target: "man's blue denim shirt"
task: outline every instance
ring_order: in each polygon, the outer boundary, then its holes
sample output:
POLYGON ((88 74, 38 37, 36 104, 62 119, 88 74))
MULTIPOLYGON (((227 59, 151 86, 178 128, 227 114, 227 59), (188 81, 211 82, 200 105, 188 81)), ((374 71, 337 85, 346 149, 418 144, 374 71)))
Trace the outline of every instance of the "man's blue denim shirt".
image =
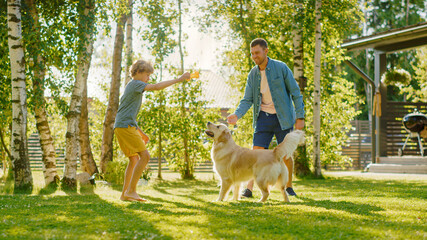
MULTIPOLYGON (((280 61, 268 58, 268 62, 266 68, 266 74, 268 83, 278 119, 282 130, 285 130, 293 127, 296 118, 304 118, 305 115, 303 99, 298 85, 294 78, 292 73, 286 64, 280 61)), ((246 85, 244 96, 234 113, 240 118, 247 112, 253 104, 253 126, 255 130, 257 120, 260 112, 261 98, 260 87, 261 77, 259 67, 255 66, 249 73, 246 85)))

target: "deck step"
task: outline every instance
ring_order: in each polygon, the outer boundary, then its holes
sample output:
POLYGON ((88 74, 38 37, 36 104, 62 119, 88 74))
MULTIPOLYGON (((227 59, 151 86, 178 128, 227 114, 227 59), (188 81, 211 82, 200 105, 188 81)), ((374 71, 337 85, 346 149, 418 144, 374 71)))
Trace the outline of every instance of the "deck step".
POLYGON ((394 156, 392 157, 380 157, 378 162, 376 163, 383 164, 393 164, 412 165, 416 164, 423 165, 427 165, 427 157, 415 156, 405 156, 397 157, 399 156, 394 156))
POLYGON ((367 171, 377 173, 400 173, 421 174, 427 174, 427 164, 390 164, 379 163, 375 164, 369 164, 366 168, 367 171))

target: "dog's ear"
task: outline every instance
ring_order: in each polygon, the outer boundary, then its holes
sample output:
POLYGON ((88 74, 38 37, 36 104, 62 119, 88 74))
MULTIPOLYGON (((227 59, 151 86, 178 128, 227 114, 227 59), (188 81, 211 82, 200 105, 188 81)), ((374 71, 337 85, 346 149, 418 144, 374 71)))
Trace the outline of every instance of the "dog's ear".
POLYGON ((219 136, 217 141, 220 142, 226 142, 230 139, 231 135, 229 131, 226 130, 222 132, 220 136, 219 136))

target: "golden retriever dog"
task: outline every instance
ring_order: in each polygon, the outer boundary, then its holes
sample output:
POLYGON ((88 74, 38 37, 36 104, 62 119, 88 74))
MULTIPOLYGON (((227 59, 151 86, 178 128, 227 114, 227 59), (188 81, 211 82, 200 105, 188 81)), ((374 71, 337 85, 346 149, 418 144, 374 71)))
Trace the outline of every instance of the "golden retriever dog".
POLYGON ((221 182, 221 188, 217 201, 223 201, 226 197, 230 189, 234 184, 233 196, 233 200, 238 200, 239 196, 241 183, 254 178, 262 193, 262 198, 258 201, 263 202, 268 198, 270 192, 269 187, 277 184, 283 196, 285 202, 290 202, 285 189, 288 179, 288 170, 283 161, 283 157, 290 158, 298 145, 304 142, 304 132, 300 130, 296 130, 286 135, 285 139, 275 148, 271 150, 265 149, 258 149, 252 150, 238 146, 231 137, 231 133, 227 126, 223 124, 214 124, 208 121, 205 133, 214 140, 213 146, 211 150, 211 155, 214 165, 214 171, 220 176, 221 182))

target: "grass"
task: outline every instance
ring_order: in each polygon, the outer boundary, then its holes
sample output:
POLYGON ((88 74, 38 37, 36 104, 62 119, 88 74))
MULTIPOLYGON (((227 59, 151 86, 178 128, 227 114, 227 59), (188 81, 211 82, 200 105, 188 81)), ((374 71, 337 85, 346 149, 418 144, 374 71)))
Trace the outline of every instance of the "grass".
POLYGON ((239 201, 215 202, 219 189, 212 173, 198 174, 197 180, 191 181, 180 180, 178 174, 168 173, 164 174, 165 180, 150 180, 149 185, 139 186, 139 192, 148 199, 149 203, 123 202, 119 200, 121 186, 98 185, 94 188, 80 188, 75 195, 58 190, 52 193, 39 192, 43 181, 42 172, 34 172, 36 185, 32 195, 0 195, 0 239, 186 239, 427 239, 427 177, 422 179, 398 177, 376 176, 371 177, 327 175, 326 180, 295 180, 294 185, 299 197, 290 197, 291 203, 282 203, 280 192, 274 188, 266 204, 256 203, 261 194, 255 190, 255 199, 246 199, 239 201))

